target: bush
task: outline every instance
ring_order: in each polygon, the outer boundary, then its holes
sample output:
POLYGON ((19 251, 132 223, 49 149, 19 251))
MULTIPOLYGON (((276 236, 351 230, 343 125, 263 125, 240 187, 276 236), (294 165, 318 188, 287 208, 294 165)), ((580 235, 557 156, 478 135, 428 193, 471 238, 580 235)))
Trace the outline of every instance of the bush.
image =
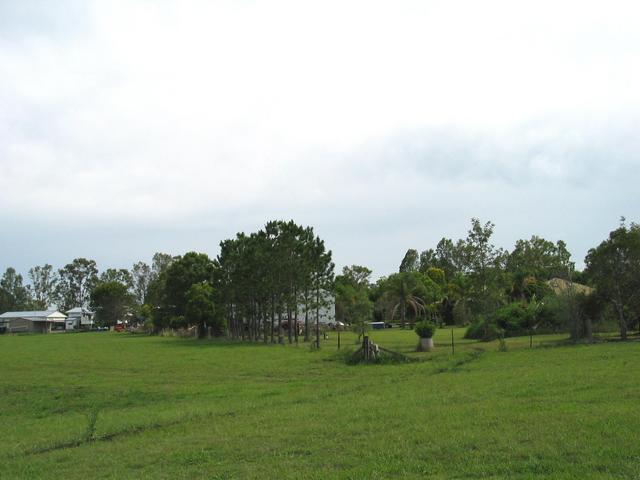
POLYGON ((505 331, 505 335, 510 336, 521 334, 526 334, 529 328, 533 327, 534 319, 534 313, 530 305, 517 302, 503 306, 496 311, 493 316, 497 326, 505 331))
POLYGON ((465 338, 479 339, 487 341, 498 339, 502 336, 508 337, 527 334, 534 323, 535 317, 534 309, 529 305, 518 302, 514 302, 503 306, 499 308, 491 315, 480 317, 473 322, 466 331, 465 338))
POLYGON ((422 321, 415 324, 415 331, 417 335, 421 338, 432 338, 434 333, 436 329, 436 325, 429 321, 422 321))
POLYGON ((488 317, 480 316, 473 322, 469 326, 465 334, 465 338, 470 339, 477 339, 487 341, 495 340, 501 336, 503 332, 497 325, 493 319, 488 317))

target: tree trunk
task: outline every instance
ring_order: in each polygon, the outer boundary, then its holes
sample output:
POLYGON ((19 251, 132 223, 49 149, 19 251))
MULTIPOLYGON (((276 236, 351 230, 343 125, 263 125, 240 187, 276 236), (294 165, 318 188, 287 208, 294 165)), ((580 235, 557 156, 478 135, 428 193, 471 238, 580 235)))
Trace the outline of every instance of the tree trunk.
POLYGON ((305 291, 305 322, 304 337, 304 341, 307 342, 309 341, 309 317, 308 313, 309 301, 309 292, 308 287, 305 291))
POLYGON ((320 295, 319 291, 319 288, 316 289, 316 346, 318 350, 320 348, 319 325, 319 305, 320 307, 319 300, 320 295))
POLYGON ((619 324, 620 334, 622 340, 627 340, 627 324, 622 305, 620 303, 616 303, 615 306, 618 315, 619 321, 618 319, 619 324))
POLYGON ((297 293, 297 289, 294 289, 294 336, 296 345, 298 345, 298 335, 299 337, 298 328, 298 304, 297 293))

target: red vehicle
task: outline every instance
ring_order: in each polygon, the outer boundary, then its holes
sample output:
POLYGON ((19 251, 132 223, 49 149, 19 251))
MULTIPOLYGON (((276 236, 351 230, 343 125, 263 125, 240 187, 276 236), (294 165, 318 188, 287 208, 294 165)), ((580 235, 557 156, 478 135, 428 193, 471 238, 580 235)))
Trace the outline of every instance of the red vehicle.
POLYGON ((117 332, 121 332, 125 331, 125 325, 121 323, 114 325, 114 330, 117 332))

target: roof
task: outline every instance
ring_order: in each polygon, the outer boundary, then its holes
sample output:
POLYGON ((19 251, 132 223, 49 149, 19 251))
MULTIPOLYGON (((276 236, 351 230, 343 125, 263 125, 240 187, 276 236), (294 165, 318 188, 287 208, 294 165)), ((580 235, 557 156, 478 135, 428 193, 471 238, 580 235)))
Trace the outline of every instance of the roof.
POLYGON ((76 307, 64 312, 67 314, 73 314, 77 313, 84 314, 93 314, 93 312, 89 310, 82 307, 76 307))
POLYGON ((594 292, 593 288, 579 283, 573 282, 560 278, 554 277, 547 282, 550 287, 556 294, 560 294, 572 289, 572 291, 589 295, 594 292))
POLYGON ((0 319, 14 319, 18 318, 27 319, 33 321, 63 321, 67 316, 61 313, 56 310, 47 310, 45 311, 28 311, 6 312, 0 315, 0 319))

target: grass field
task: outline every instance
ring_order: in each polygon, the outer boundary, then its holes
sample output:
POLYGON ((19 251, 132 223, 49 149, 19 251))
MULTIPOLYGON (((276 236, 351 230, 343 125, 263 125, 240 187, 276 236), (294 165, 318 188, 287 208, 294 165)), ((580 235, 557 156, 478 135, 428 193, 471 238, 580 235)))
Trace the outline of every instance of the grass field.
MULTIPOLYGON (((319 352, 300 346, 243 345, 217 341, 203 341, 106 333, 16 336, 0 336, 2 371, 0 379, 0 412, 1 478, 279 478, 355 478, 640 478, 640 343, 609 342, 588 346, 557 346, 562 336, 534 336, 534 349, 529 349, 529 338, 507 339, 508 352, 499 352, 496 344, 462 340, 462 330, 455 330, 456 354, 450 355, 450 330, 438 331, 435 354, 412 353, 418 340, 413 331, 372 331, 372 338, 384 346, 425 360, 417 363, 346 366, 336 354, 336 336, 332 333, 319 352)), ((354 336, 343 333, 341 345, 354 348, 354 336)))

